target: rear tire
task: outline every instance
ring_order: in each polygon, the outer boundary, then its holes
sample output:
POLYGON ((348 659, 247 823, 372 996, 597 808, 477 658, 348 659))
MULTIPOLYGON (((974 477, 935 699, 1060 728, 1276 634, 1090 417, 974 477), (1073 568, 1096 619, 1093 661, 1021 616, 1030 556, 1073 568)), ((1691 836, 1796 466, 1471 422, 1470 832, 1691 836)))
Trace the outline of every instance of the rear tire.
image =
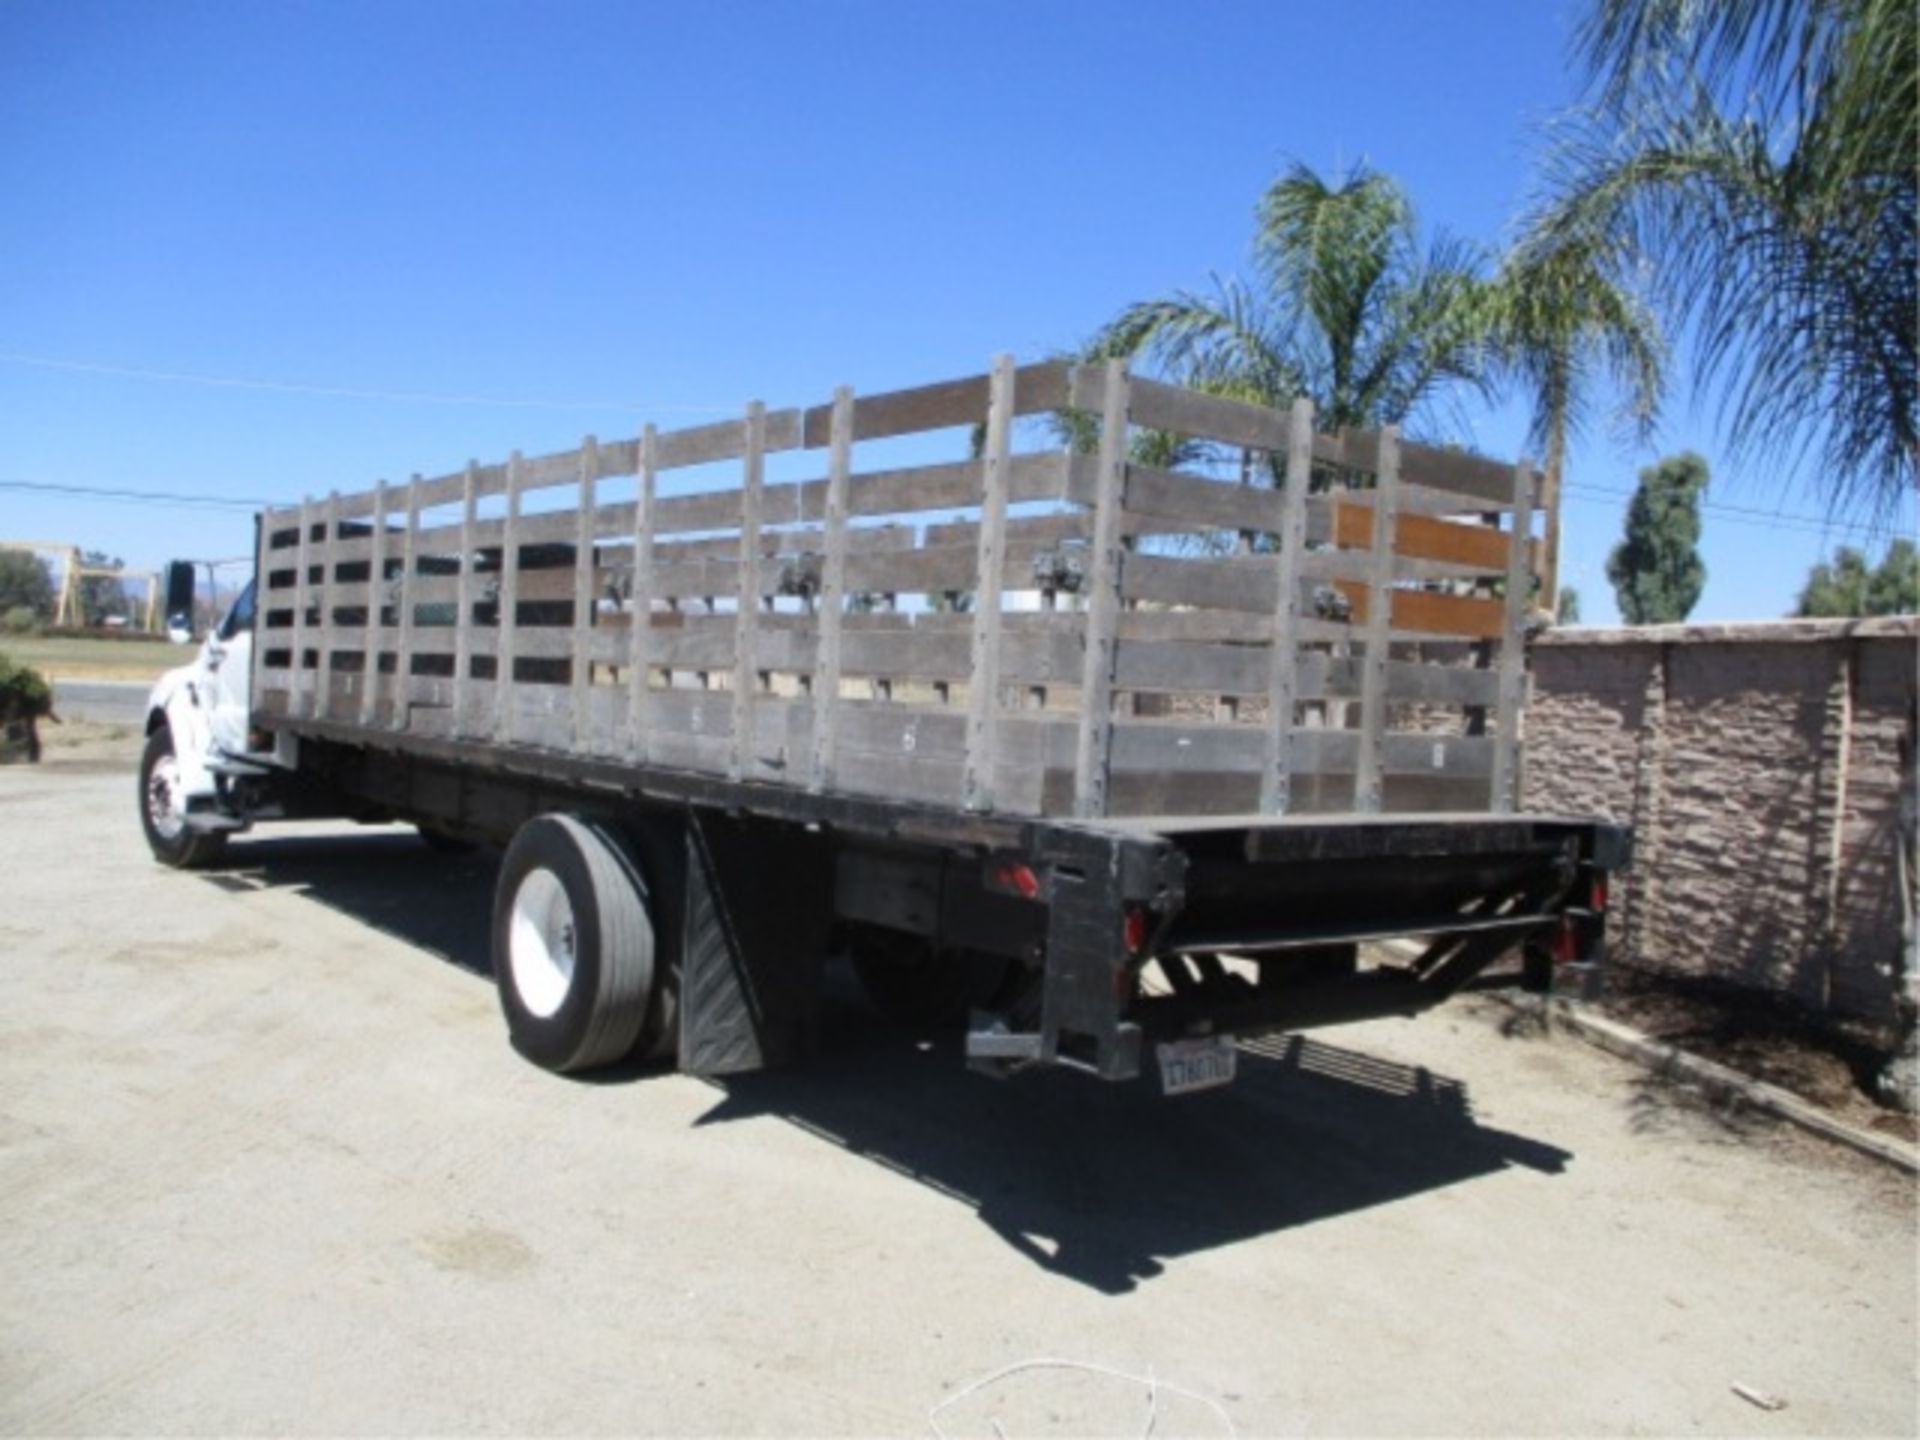
POLYGON ((163 864, 180 869, 202 868, 215 862, 225 851, 227 836, 224 832, 206 832, 190 829, 183 806, 178 762, 169 727, 161 723, 148 735, 139 770, 139 807, 143 831, 153 856, 163 864))
POLYGON ((660 1022, 655 941, 646 885, 629 845, 610 827, 579 815, 540 815, 522 826, 506 850, 496 887, 491 941, 495 979, 512 1042, 524 1057, 549 1070, 569 1074, 611 1064, 656 1046, 660 1022))

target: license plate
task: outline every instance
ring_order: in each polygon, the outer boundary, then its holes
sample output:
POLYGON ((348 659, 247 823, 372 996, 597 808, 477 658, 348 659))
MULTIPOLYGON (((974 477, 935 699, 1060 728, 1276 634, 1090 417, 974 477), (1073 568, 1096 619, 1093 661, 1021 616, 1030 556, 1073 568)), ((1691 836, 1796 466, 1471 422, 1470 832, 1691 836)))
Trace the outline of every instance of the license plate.
POLYGON ((1237 1051, 1231 1036, 1214 1036, 1158 1044, 1156 1048, 1164 1095, 1188 1093, 1229 1084, 1235 1078, 1237 1051))

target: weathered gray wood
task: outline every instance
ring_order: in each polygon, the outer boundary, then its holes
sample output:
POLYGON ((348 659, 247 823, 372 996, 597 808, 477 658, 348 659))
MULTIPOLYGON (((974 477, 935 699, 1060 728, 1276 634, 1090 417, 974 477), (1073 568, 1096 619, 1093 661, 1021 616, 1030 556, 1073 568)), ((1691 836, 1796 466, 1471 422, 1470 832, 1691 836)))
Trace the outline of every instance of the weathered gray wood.
MULTIPOLYGON (((1300 586, 1276 583, 1268 696, 1269 706, 1259 804, 1263 813, 1286 813, 1290 807, 1292 749, 1299 676, 1300 586)), ((1305 545, 1306 501, 1312 462, 1313 405, 1304 397, 1295 400, 1291 410, 1280 531, 1279 575, 1297 576, 1305 545)))
MULTIPOLYGON (((960 379, 859 397, 854 406, 853 438, 864 440, 978 424, 984 418, 989 400, 990 381, 988 376, 976 375, 960 379)), ((1021 367, 1015 372, 1022 415, 1060 408, 1067 403, 1067 363, 1054 361, 1021 367)), ((805 445, 812 449, 830 443, 832 406, 816 406, 806 412, 804 427, 805 445)))
MULTIPOLYGON (((402 560, 399 578, 397 615, 398 631, 395 655, 396 694, 404 695, 406 681, 411 678, 418 631, 416 588, 418 584, 418 537, 421 508, 419 499, 420 475, 410 476, 407 491, 405 525, 402 537, 402 560)), ((390 709, 390 723, 399 729, 409 725, 409 705, 397 699, 390 709)), ((384 592, 385 584, 382 580, 375 593, 384 592)))
POLYGON ((376 484, 372 514, 372 530, 369 561, 370 566, 369 603, 362 648, 364 684, 361 697, 360 724, 370 727, 374 725, 381 684, 379 661, 383 650, 382 597, 385 587, 385 541, 388 519, 388 486, 383 478, 376 484))
POLYGON ((322 571, 319 591, 320 607, 315 686, 314 713, 323 718, 331 718, 333 693, 332 686, 334 653, 339 641, 334 619, 336 576, 333 548, 339 533, 340 493, 336 490, 330 492, 324 513, 324 533, 319 556, 322 571))
POLYGON ((756 629, 762 605, 757 573, 760 548, 759 532, 764 475, 764 450, 765 408, 758 400, 749 403, 745 421, 745 444, 741 494, 741 511, 733 686, 733 740, 728 772, 733 779, 743 778, 753 749, 753 708, 758 685, 756 629))
POLYGON ((825 552, 818 603, 818 648, 813 680, 814 710, 810 783, 815 791, 832 788, 836 782, 837 719, 842 675, 849 494, 855 399, 851 387, 841 386, 835 392, 829 424, 829 471, 827 484, 825 552))
POLYGON ((1284 502, 1281 492, 1262 487, 1245 486, 1130 463, 1125 488, 1125 507, 1130 516, 1175 520, 1196 529, 1213 528, 1276 533, 1282 526, 1284 502))
MULTIPOLYGON (((476 523, 479 492, 479 465, 470 459, 462 478, 459 536, 459 569, 456 582, 455 668, 453 694, 453 724, 459 728, 476 704, 476 688, 471 672, 476 627, 473 618, 475 599, 475 555, 473 534, 476 523)), ((410 572, 417 568, 417 555, 403 579, 403 607, 410 616, 416 602, 412 597, 422 578, 410 572)))
POLYGON ((596 605, 596 561, 595 557, 596 484, 600 469, 597 439, 590 435, 584 437, 579 450, 577 520, 575 539, 571 676, 575 750, 585 751, 591 748, 588 727, 588 696, 591 683, 590 640, 596 605))
POLYGON ((307 612, 313 603, 312 558, 313 554, 313 496, 308 496, 300 502, 300 542, 294 549, 293 620, 293 649, 292 715, 311 715, 312 692, 307 680, 307 612))
MULTIPOLYGON (((657 433, 655 444, 656 472, 744 457, 751 441, 744 421, 736 419, 657 433)), ((800 437, 801 414, 796 408, 767 413, 762 405, 758 443, 762 454, 798 448, 800 437)))
POLYGON ((965 761, 961 802, 969 810, 990 811, 994 808, 993 779, 996 770, 1000 704, 1001 577, 1006 537, 1011 429, 1015 403, 1015 367, 1011 354, 997 357, 992 372, 986 422, 981 518, 975 554, 975 573, 979 580, 974 602, 965 761))
POLYGON ((1088 577, 1085 640, 1086 651, 1075 770, 1075 814, 1088 818, 1105 814, 1109 751, 1113 725, 1113 682, 1117 624, 1120 608, 1122 568, 1121 515, 1130 426, 1130 378, 1125 360, 1115 358, 1106 361, 1091 572, 1088 577))
POLYGON ((1394 425, 1380 431, 1372 523, 1371 569, 1366 596, 1366 614, 1360 712, 1360 746, 1354 784, 1354 809, 1360 813, 1378 813, 1382 800, 1382 737, 1385 731, 1388 642, 1392 627, 1395 527, 1397 520, 1399 473, 1399 430, 1394 425))
POLYGON ((643 429, 638 448, 638 484, 634 524, 634 558, 629 600, 628 699, 626 721, 626 751, 638 763, 652 759, 649 724, 653 637, 652 626, 657 472, 657 432, 651 423, 643 429))
POLYGON ((1287 443, 1287 420, 1280 412, 1256 405, 1135 376, 1133 383, 1133 421, 1143 427, 1168 430, 1192 437, 1211 439, 1246 448, 1267 451, 1281 450, 1287 443))
POLYGON ((1529 463, 1523 458, 1514 468, 1505 597, 1505 626, 1498 657, 1499 695, 1496 717, 1496 743, 1491 784, 1490 810, 1511 814, 1518 806, 1521 719, 1525 681, 1526 617, 1533 577, 1530 566, 1531 478, 1529 463))
MULTIPOLYGON (((1455 511, 1508 509, 1514 502, 1514 488, 1509 464, 1465 451, 1397 440, 1402 484, 1457 497, 1455 511)), ((1384 431, 1347 431, 1316 438, 1316 458, 1333 465, 1378 473, 1381 465, 1379 449, 1384 431)), ((1529 468, 1527 502, 1531 505, 1538 479, 1529 468)))
POLYGON ((494 724, 496 741, 509 744, 514 739, 514 671, 520 562, 518 530, 521 510, 520 453, 516 450, 509 456, 506 489, 507 508, 504 525, 498 602, 494 724))

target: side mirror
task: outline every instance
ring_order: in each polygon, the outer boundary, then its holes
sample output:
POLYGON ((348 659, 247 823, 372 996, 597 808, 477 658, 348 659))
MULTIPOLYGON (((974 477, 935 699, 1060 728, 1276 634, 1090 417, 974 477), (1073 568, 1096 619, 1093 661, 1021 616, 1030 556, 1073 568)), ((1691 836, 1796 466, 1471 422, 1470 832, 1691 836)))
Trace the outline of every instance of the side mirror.
POLYGON ((191 643, 193 636, 193 625, 195 582, 194 565, 190 561, 176 560, 169 563, 166 569, 165 606, 168 637, 176 643, 191 643))

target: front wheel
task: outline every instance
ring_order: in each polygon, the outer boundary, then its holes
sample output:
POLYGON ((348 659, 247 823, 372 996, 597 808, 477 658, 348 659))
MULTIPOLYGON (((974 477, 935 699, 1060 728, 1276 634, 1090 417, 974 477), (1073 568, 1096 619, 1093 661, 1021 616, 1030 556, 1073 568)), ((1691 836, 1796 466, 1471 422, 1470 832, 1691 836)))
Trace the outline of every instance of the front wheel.
POLYGON ((513 1046, 534 1063, 558 1072, 577 1072, 663 1051, 669 1026, 664 967, 657 956, 647 888, 630 846, 612 828, 582 816, 555 814, 539 816, 521 827, 506 850, 496 884, 492 934, 492 966, 513 1046))
POLYGON ((180 768, 170 730, 163 723, 148 736, 139 770, 139 794, 142 828, 153 856, 163 864, 180 869, 202 868, 216 861, 226 849, 226 833, 196 831, 188 825, 180 768))

